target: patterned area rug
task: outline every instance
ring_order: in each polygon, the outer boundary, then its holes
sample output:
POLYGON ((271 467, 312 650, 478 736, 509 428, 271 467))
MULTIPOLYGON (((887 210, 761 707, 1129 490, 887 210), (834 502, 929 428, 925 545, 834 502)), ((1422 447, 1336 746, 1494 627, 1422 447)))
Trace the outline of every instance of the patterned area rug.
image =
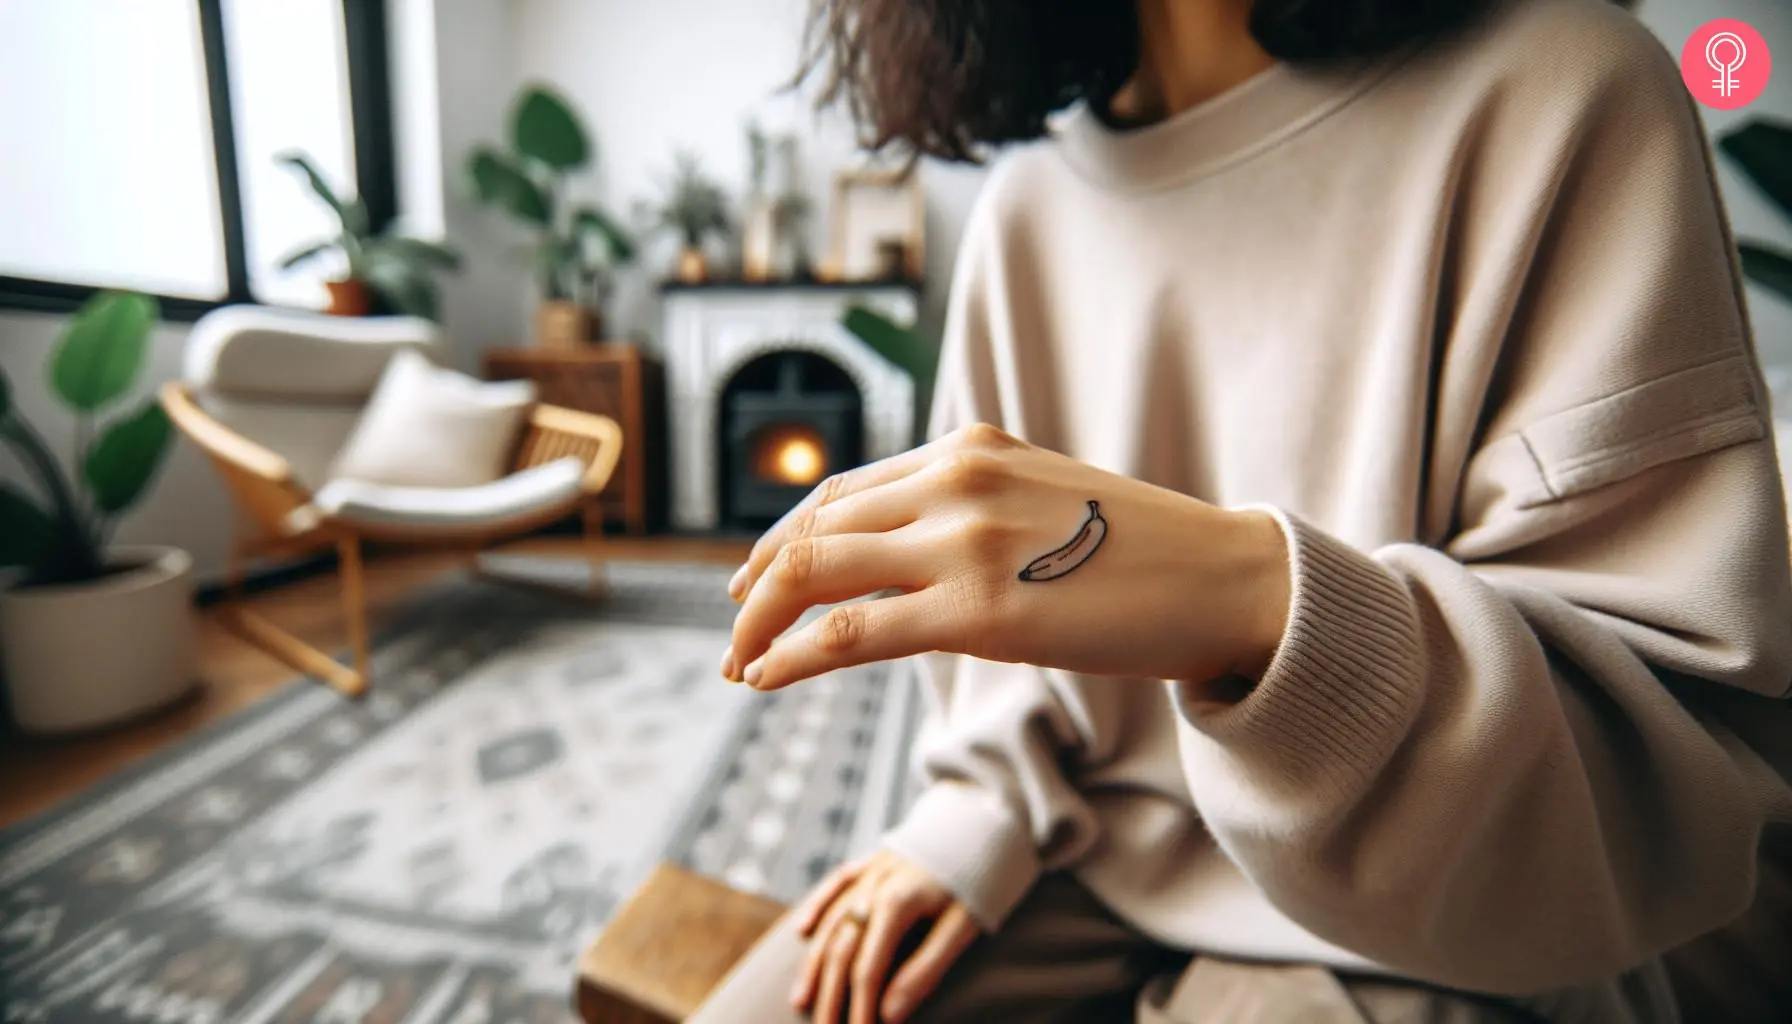
POLYGON ((719 569, 622 563, 610 565, 611 598, 587 605, 498 584, 457 580, 421 595, 375 648, 373 694, 357 704, 304 680, 112 783, 0 835, 0 1021, 57 1024, 559 1024, 573 1019, 569 999, 576 955, 657 861, 673 860, 742 888, 791 901, 832 864, 869 844, 902 807, 914 702, 906 664, 850 670, 769 696, 720 681, 716 670, 732 616, 719 569))

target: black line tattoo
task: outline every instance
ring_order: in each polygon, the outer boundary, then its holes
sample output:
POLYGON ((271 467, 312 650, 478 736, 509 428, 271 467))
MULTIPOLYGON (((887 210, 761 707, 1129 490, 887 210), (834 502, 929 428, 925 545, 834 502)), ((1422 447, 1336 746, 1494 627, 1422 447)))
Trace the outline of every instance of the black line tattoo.
POLYGON ((1108 533, 1108 522, 1100 513, 1097 500, 1088 500, 1088 515, 1076 535, 1063 546, 1034 560, 1019 572, 1018 577, 1021 581, 1050 581, 1067 575, 1087 561, 1103 543, 1108 533))

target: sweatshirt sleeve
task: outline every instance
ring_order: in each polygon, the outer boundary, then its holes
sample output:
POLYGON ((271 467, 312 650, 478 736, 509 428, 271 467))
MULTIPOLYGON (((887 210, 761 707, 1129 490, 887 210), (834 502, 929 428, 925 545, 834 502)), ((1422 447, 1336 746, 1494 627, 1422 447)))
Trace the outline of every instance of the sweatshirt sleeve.
POLYGON ((1763 827, 1789 814, 1786 781, 1711 710, 1718 702, 1783 717, 1792 665, 1792 601, 1785 512, 1764 395, 1707 147, 1670 60, 1650 53, 1612 68, 1587 91, 1579 117, 1544 121, 1515 103, 1528 139, 1477 139, 1503 165, 1479 168, 1485 191, 1461 195, 1461 275, 1449 284, 1434 432, 1468 431, 1475 439, 1456 462, 1440 453, 1430 487, 1448 511, 1431 541, 1362 550, 1285 510, 1275 510, 1290 546, 1293 580, 1289 626, 1266 674, 1236 703, 1203 702, 1203 689, 1175 683, 1185 772, 1198 810, 1223 849, 1277 908, 1316 935, 1414 977, 1480 990, 1522 995, 1611 977, 1724 924, 1751 905, 1763 827))
MULTIPOLYGON (((1077 763, 1101 756, 1113 743, 1119 706, 1112 691, 1087 685, 1076 677, 1031 666, 991 662, 935 652, 918 659, 927 706, 914 756, 925 785, 904 819, 882 843, 929 872, 961 901, 985 930, 998 928, 1043 871, 1072 862, 1095 842, 1098 819, 1069 777, 1077 763)), ((1001 389, 991 352, 991 331, 1002 331, 1001 304, 991 300, 1000 271, 990 252, 993 198, 998 189, 992 181, 967 226, 955 276, 928 431, 936 437, 977 421, 1013 427, 1002 411, 1001 389)))

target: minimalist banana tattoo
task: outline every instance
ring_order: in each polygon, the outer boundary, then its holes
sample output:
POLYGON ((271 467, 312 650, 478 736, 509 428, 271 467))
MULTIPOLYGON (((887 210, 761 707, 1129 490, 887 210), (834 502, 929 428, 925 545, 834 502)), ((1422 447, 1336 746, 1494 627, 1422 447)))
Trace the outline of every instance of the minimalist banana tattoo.
POLYGON ((1063 546, 1034 560, 1018 573, 1020 581, 1047 581, 1060 578, 1075 570, 1090 558, 1105 540, 1108 530, 1108 521, 1100 514, 1098 502, 1089 499, 1087 517, 1074 537, 1063 546))

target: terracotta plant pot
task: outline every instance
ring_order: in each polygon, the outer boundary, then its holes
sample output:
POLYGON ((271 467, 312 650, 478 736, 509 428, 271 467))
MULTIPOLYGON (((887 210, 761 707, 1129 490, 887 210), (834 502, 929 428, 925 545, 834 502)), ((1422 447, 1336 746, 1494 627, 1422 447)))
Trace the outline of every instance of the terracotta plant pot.
POLYGON ((708 261, 705 253, 699 248, 687 247, 680 251, 675 270, 676 279, 682 283, 691 284, 701 283, 708 279, 708 261))
POLYGON ((538 309, 536 327, 538 346, 551 349, 575 349, 591 343, 597 336, 597 319, 591 311, 575 302, 557 300, 543 303, 538 309))
POLYGON ((108 553, 113 573, 87 583, 16 587, 0 592, 0 632, 3 636, 6 687, 14 721, 25 731, 45 734, 84 731, 131 719, 174 702, 194 687, 196 663, 192 560, 185 551, 164 547, 120 547, 108 553))
POLYGON ((329 295, 328 313, 341 316, 359 317, 368 315, 372 307, 372 294, 363 282, 354 279, 325 282, 329 295))

